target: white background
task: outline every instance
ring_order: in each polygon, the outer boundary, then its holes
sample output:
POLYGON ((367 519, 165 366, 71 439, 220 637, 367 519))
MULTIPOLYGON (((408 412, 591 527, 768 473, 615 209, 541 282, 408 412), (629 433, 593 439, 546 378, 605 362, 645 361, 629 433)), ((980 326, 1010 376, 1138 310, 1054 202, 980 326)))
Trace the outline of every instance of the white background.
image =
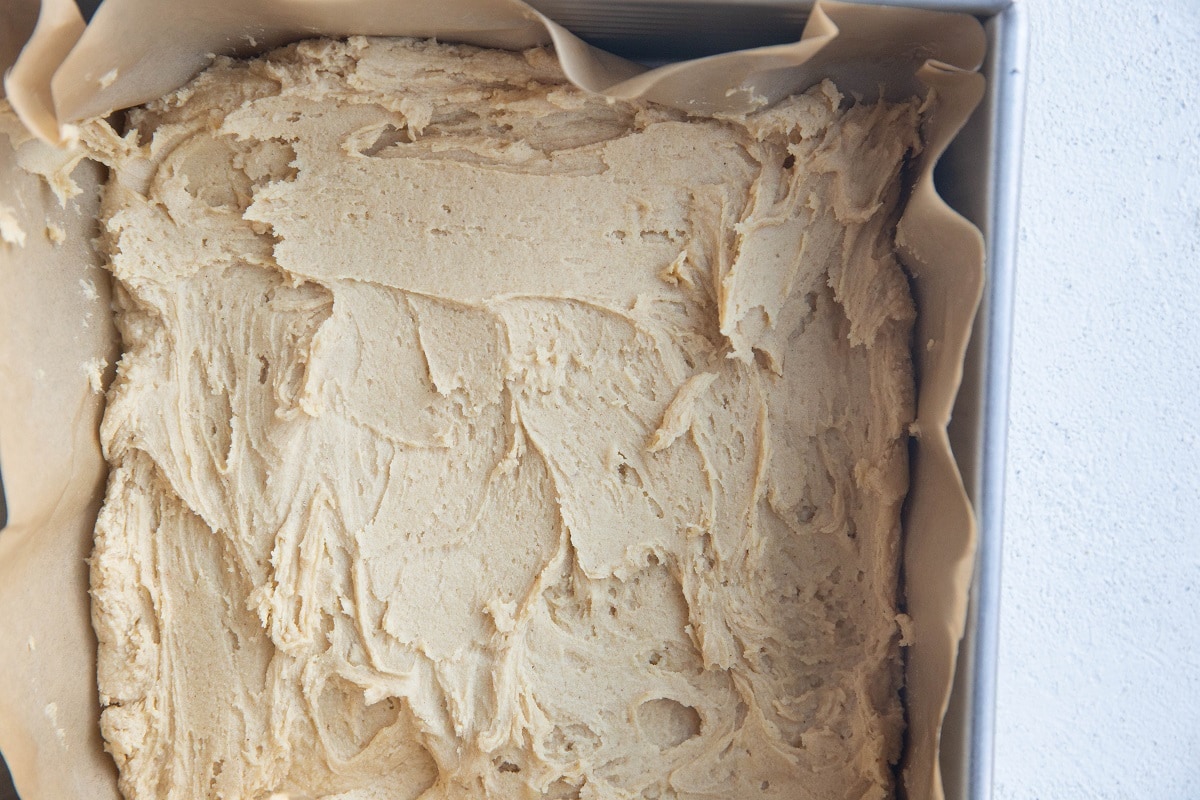
POLYGON ((995 798, 1200 798, 1200 400, 1200 0, 1136 3, 1117 0, 1021 0, 1030 19, 1031 45, 1016 306, 1001 631, 995 798))

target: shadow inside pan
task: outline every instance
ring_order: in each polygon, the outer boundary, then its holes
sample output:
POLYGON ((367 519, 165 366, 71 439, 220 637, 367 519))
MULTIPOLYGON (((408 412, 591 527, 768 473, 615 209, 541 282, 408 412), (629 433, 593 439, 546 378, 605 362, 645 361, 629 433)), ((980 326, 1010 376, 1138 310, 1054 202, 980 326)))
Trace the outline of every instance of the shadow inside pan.
POLYGON ((647 3, 642 0, 613 0, 599 4, 593 0, 527 0, 530 4, 592 45, 632 60, 655 65, 752 47, 790 43, 799 39, 808 15, 808 3, 748 2, 735 4, 717 4, 700 0, 679 0, 667 3, 647 3))
MULTIPOLYGON (((80 11, 85 21, 90 21, 96 10, 100 4, 102 0, 76 0, 76 4, 80 11)), ((0 800, 2 800, 2 796, 0 796, 0 800)))
POLYGON ((0 755, 0 800, 19 800, 16 790, 6 764, 3 759, 2 755, 0 755))

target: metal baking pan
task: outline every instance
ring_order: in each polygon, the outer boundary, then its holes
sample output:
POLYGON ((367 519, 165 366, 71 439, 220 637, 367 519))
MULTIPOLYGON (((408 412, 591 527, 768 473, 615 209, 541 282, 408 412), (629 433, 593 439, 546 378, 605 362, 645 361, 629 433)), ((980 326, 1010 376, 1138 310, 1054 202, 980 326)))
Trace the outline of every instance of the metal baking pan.
MULTIPOLYGON (((992 790, 1001 547, 1018 200, 1028 30, 1023 8, 1010 0, 864 0, 884 4, 973 14, 984 24, 990 49, 982 70, 989 83, 983 102, 944 156, 935 173, 943 197, 980 228, 986 241, 987 279, 964 369, 964 379, 949 432, 980 525, 977 559, 966 628, 942 738, 942 760, 946 797, 951 800, 991 798, 992 790)), ((655 63, 798 39, 813 3, 809 0, 530 0, 531 4, 591 43, 636 60, 655 63)), ((0 761, 0 800, 17 797, 0 761)), ((100 0, 77 0, 87 18, 100 0)), ((0 528, 4 523, 3 489, 0 483, 0 528)))
POLYGON ((981 228, 986 244, 986 284, 964 368, 964 379, 948 432, 978 519, 979 540, 965 632, 942 739, 942 764, 947 800, 991 798, 993 786, 993 761, 1000 602, 1000 581, 1013 309, 1018 228, 1017 222, 1029 31, 1023 6, 1010 0, 979 3, 949 1, 911 4, 976 14, 984 23, 990 49, 982 69, 989 82, 981 106, 947 151, 935 174, 942 197, 981 228))

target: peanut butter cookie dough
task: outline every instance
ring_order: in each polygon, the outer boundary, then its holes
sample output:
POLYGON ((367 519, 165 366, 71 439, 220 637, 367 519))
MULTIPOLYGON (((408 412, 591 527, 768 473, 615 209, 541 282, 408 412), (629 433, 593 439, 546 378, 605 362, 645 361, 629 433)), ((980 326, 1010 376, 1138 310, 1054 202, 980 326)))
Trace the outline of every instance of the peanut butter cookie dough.
POLYGON ((907 488, 907 425, 914 413, 909 341, 914 309, 892 242, 905 163, 920 147, 918 105, 852 102, 827 83, 746 119, 691 118, 653 105, 609 102, 569 86, 549 51, 491 51, 410 40, 307 41, 249 62, 221 60, 185 88, 130 115, 126 136, 93 124, 83 135, 113 170, 103 204, 124 349, 101 433, 112 470, 91 566, 103 732, 127 798, 263 797, 277 791, 310 798, 859 798, 891 796, 903 727, 898 617, 899 509, 907 488))

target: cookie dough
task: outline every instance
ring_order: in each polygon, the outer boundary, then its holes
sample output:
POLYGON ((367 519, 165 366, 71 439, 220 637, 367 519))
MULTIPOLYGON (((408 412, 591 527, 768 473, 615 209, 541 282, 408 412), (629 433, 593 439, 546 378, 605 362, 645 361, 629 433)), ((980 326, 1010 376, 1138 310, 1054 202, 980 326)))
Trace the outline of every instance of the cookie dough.
POLYGON ((828 82, 749 118, 711 119, 586 95, 567 83, 550 51, 511 53, 409 40, 306 41, 249 62, 221 60, 185 88, 130 115, 123 137, 96 122, 83 135, 112 171, 102 214, 124 348, 101 431, 111 473, 91 567, 104 736, 127 799, 223 797, 388 798, 878 798, 892 795, 903 727, 898 609, 899 509, 907 488, 907 425, 913 417, 912 300, 892 248, 904 167, 920 146, 918 104, 852 102, 828 82))

